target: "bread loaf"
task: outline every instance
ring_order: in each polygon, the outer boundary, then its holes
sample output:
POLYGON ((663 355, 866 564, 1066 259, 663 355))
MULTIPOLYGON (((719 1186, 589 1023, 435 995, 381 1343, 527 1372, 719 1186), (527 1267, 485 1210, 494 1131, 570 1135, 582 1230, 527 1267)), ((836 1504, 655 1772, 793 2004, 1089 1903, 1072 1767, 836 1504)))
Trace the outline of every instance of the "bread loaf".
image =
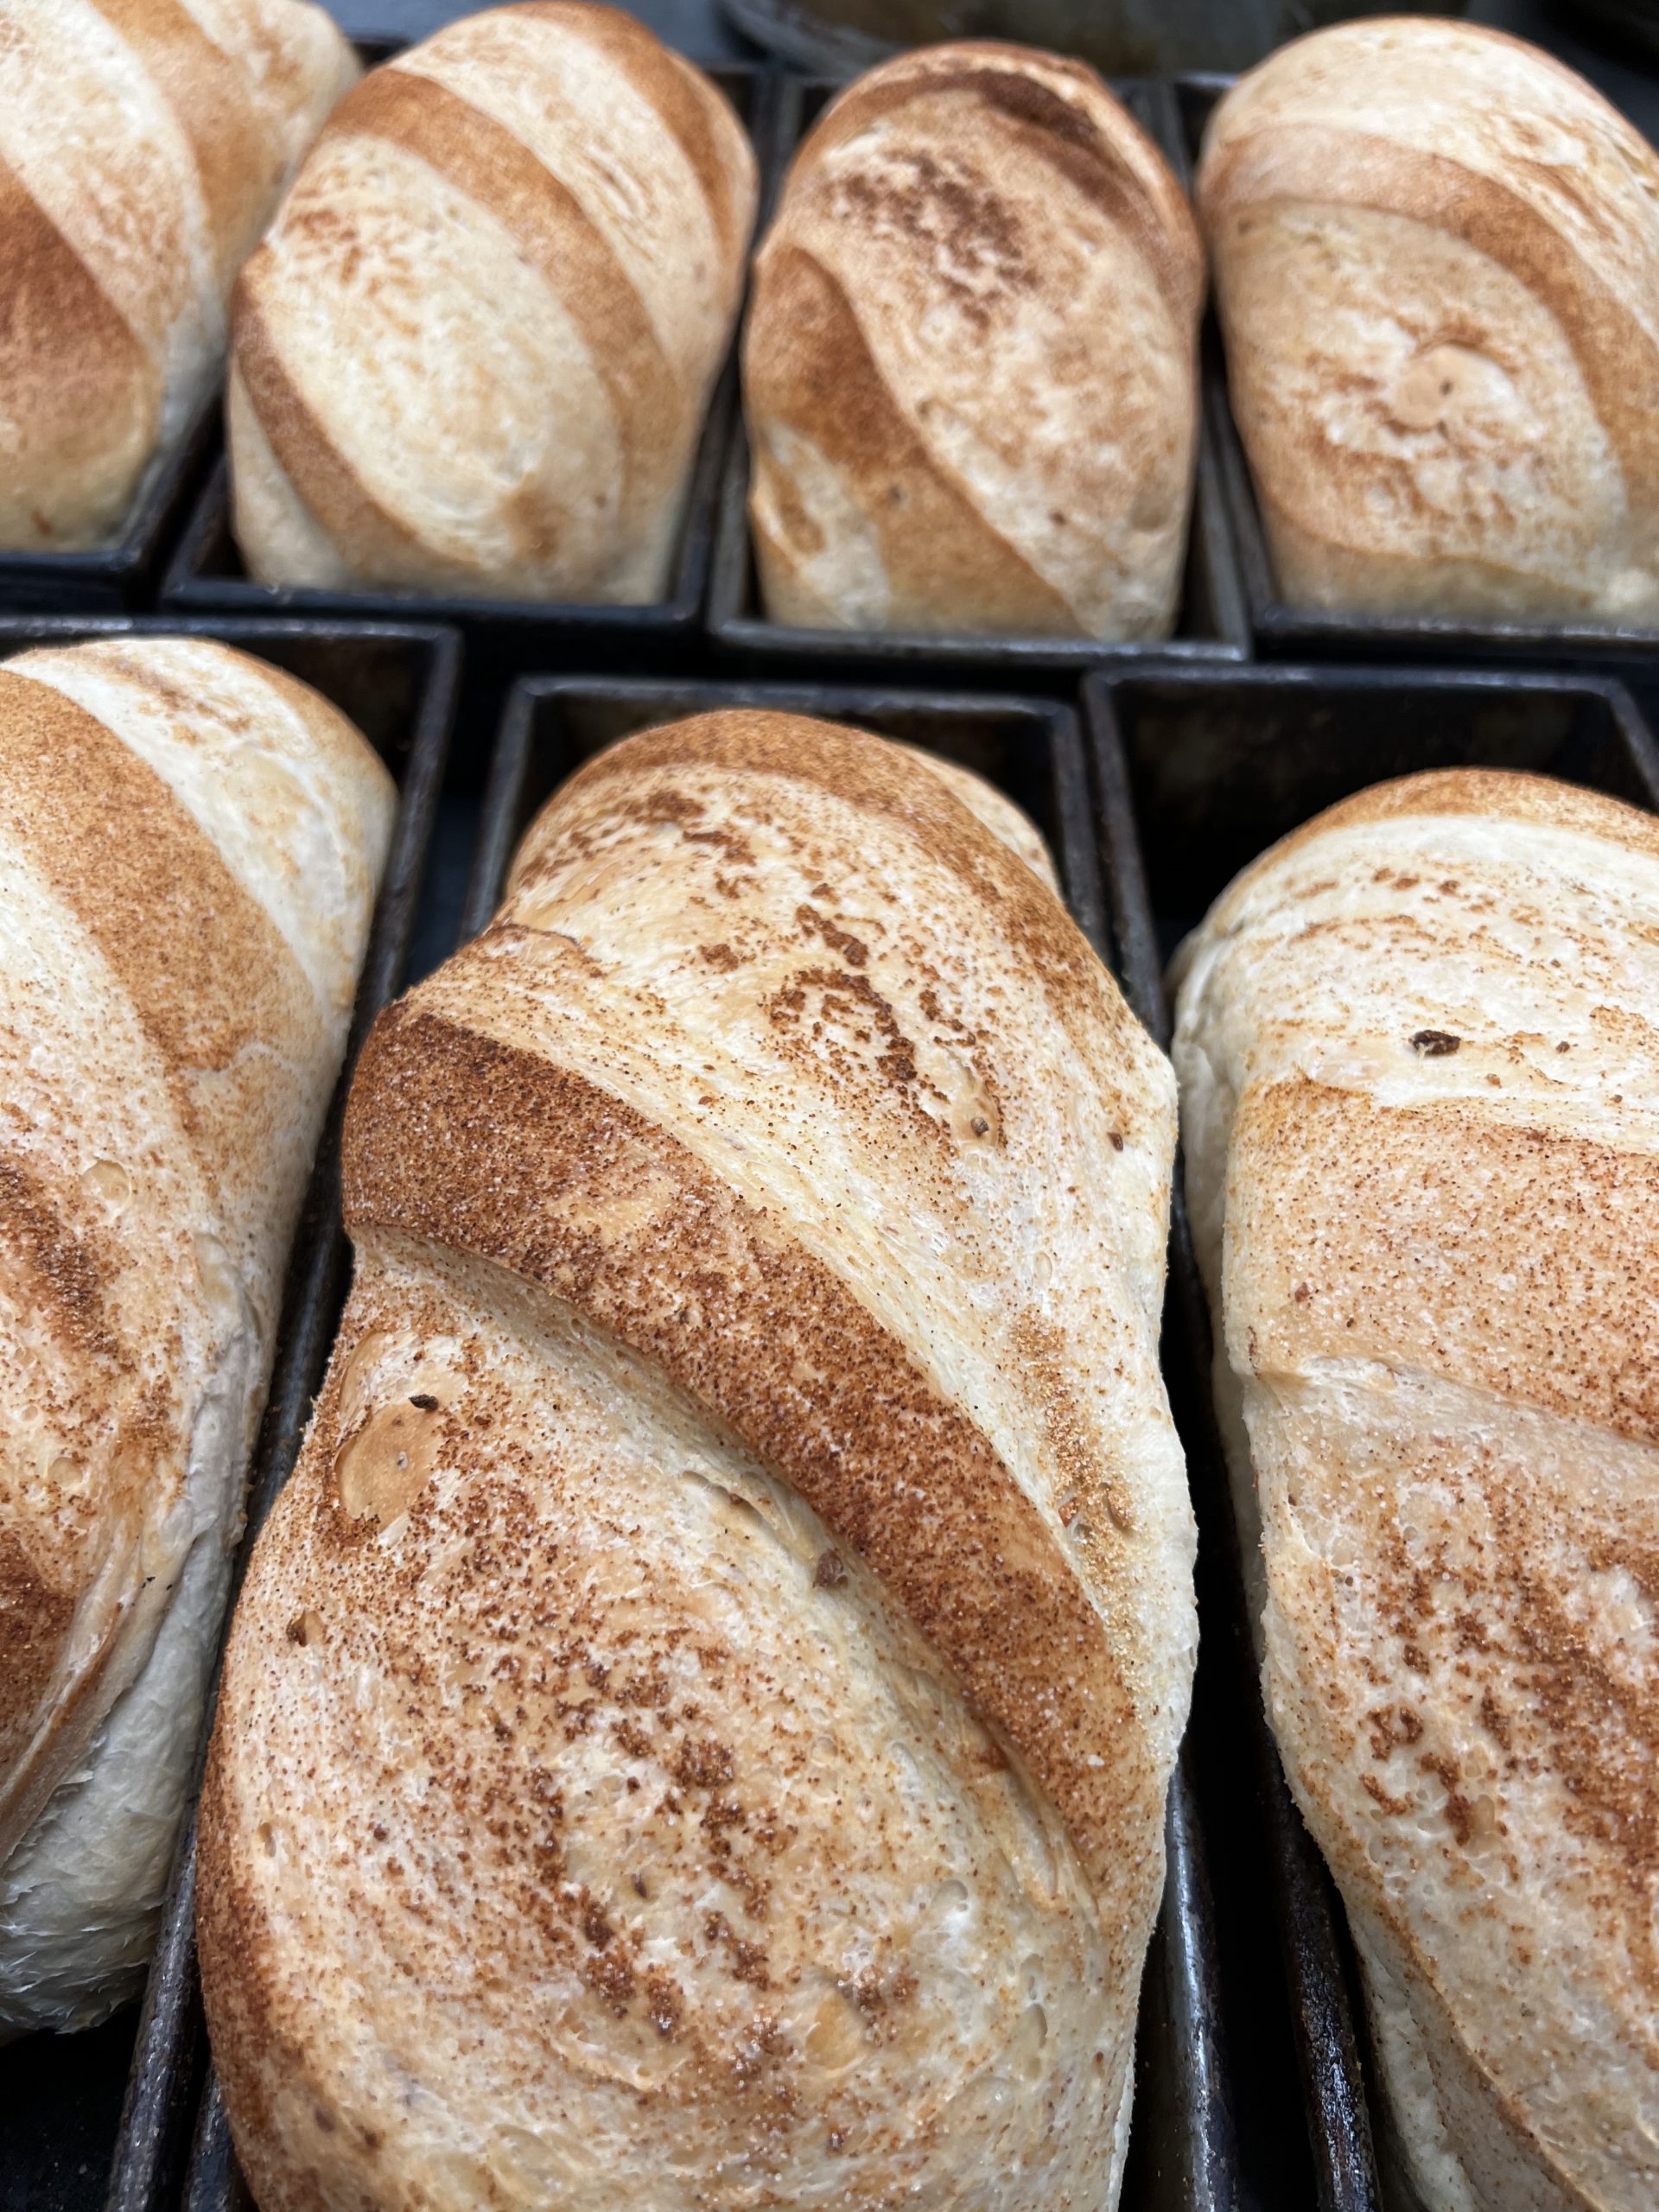
POLYGON ((0 548, 45 553, 93 544, 121 528, 149 463, 174 444, 219 368, 231 282, 273 210, 287 173, 357 70, 351 49, 321 9, 292 0, 0 0, 0 281, 7 307, 0 323, 0 548))
POLYGON ((307 687, 236 652, 186 639, 124 639, 27 654, 0 669, 0 2038, 28 2027, 80 2025, 131 1994, 142 1975, 197 1738, 252 1435, 271 1357, 289 1242, 341 1053, 392 811, 390 778, 350 723, 307 687))
POLYGON ((664 595, 703 416, 735 315, 755 204, 755 162, 742 130, 718 88, 625 13, 572 0, 494 9, 456 22, 366 78, 336 113, 238 288, 228 406, 236 536, 251 573, 264 582, 338 588, 355 583, 533 598, 645 602, 664 595))
POLYGON ((765 605, 773 620, 813 626, 1156 639, 1171 630, 1179 594, 1197 432, 1196 336, 1203 290, 1203 257, 1191 212, 1160 155, 1090 68, 1017 46, 976 41, 930 48, 877 67, 839 97, 804 141, 757 263, 744 352, 745 404, 753 458, 751 524, 765 605))
POLYGON ((377 1026, 354 1084, 345 1144, 354 1289, 302 1462, 260 1540, 233 1630, 202 1812, 199 1933, 213 2051, 238 2150, 263 2212, 326 2202, 448 2212, 493 2201, 605 2208, 920 2203, 1021 2211, 1114 2202, 1127 2133, 1136 1989, 1162 1877, 1161 1811, 1193 1663, 1192 1524, 1156 1358, 1174 1101, 1169 1072, 1054 896, 999 832, 1033 832, 982 788, 976 808, 906 750, 795 717, 735 712, 657 730, 601 754, 560 791, 527 836, 498 920, 377 1026))
POLYGON ((1587 85, 1549 57, 1499 32, 1414 17, 1347 24, 1292 43, 1243 79, 1217 107, 1207 130, 1198 190, 1225 340, 1232 408, 1249 459, 1281 593, 1296 604, 1349 613, 1659 625, 1659 160, 1640 134, 1587 85))
POLYGON ((1182 951, 1176 1051, 1192 1224, 1217 1323, 1217 1383, 1243 1515, 1262 1528, 1259 1597, 1268 1706, 1295 1796, 1341 1888, 1359 1949, 1396 2152, 1414 2202, 1438 2212, 1641 2212, 1659 2199, 1659 1963, 1654 1946, 1659 1492, 1659 823, 1610 799, 1530 776, 1452 771, 1382 785, 1318 817, 1242 875, 1182 951))

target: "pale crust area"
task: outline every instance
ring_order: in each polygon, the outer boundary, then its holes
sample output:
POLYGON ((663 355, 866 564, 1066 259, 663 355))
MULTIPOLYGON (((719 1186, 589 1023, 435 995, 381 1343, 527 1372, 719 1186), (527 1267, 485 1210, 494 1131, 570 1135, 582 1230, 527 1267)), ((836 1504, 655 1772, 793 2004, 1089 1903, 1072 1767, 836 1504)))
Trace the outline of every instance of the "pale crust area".
POLYGON ((1292 43, 1242 79, 1213 114, 1198 174, 1198 200, 1226 340, 1231 400, 1258 490, 1281 591, 1295 604, 1365 612, 1659 624, 1659 156, 1590 86, 1544 54, 1497 32, 1446 22, 1402 17, 1341 26, 1292 43))
POLYGON ((200 1936, 213 2048, 239 2153, 263 2207, 530 2205, 779 2208, 812 2202, 1100 2212, 1120 2185, 1139 1974, 1161 1883, 1163 1792, 1185 1719, 1194 1645, 1192 1516, 1156 1359, 1173 1119, 1169 1072, 1039 874, 1032 828, 898 746, 787 716, 733 713, 651 733, 602 753, 559 793, 527 836, 495 924, 378 1025, 353 1090, 345 1178, 357 1281, 312 1434, 259 1545, 233 1632, 203 1813, 200 1936))
POLYGON ((803 143, 757 263, 743 359, 746 407, 753 462, 751 518, 761 584, 772 618, 813 626, 1159 638, 1172 627, 1179 589, 1196 438, 1196 332, 1203 291, 1203 259, 1191 213, 1160 154, 1090 69, 1020 47, 976 41, 934 47, 877 67, 836 99, 803 143))
POLYGON ((1177 1042, 1192 1217, 1218 1325, 1217 1383, 1242 1512, 1261 1531, 1260 1625, 1268 1706, 1299 1803, 1332 1865, 1358 1936, 1399 2158, 1429 2212, 1639 2212, 1659 2190, 1659 1971, 1651 1910, 1659 1845, 1651 1769, 1659 1746, 1659 1319, 1650 1253, 1659 1226, 1659 825, 1618 803, 1535 778, 1453 772, 1380 786, 1304 827, 1236 880, 1179 956, 1177 1042))
POLYGON ((364 79, 333 118, 237 290, 230 430, 236 534, 251 573, 268 583, 327 586, 356 582, 547 599, 648 601, 665 594, 697 440, 736 312, 756 197, 755 162, 742 129, 718 87, 619 10, 552 0, 467 16, 364 79))
POLYGON ((6 1379, 0 1462, 0 1600, 8 1660, 0 1685, 0 2034, 96 2018, 129 1994, 142 1967, 180 1810, 251 1436, 272 1350, 288 1242, 340 1052, 391 821, 391 780, 353 728, 308 689, 233 651, 194 640, 124 639, 27 654, 0 671, 0 1369, 6 1379), (301 871, 315 920, 302 937, 296 909, 301 871))
POLYGON ((321 9, 295 0, 0 0, 0 282, 7 308, 0 332, 0 547, 44 552, 95 543, 120 528, 150 463, 175 441, 221 363, 231 282, 270 215, 289 172, 358 69, 348 44, 321 9))

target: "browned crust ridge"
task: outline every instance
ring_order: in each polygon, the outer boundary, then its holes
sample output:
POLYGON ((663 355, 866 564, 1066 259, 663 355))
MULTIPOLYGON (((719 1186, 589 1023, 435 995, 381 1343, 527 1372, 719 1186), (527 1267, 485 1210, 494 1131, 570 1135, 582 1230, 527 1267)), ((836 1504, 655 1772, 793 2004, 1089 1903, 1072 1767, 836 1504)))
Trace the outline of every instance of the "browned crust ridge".
POLYGON ((744 1201, 672 1135, 583 1077, 405 1003, 381 1016, 365 1049, 346 1119, 343 1178, 348 1227, 397 1230, 491 1261, 558 1296, 653 1364, 793 1487, 871 1568, 953 1669, 970 1705, 1016 1746, 1058 1811, 1092 1879, 1102 1886, 1148 1792, 1138 1726, 1106 1628, 1037 1509, 974 1424, 950 1405, 844 1285, 765 1211, 744 1201))

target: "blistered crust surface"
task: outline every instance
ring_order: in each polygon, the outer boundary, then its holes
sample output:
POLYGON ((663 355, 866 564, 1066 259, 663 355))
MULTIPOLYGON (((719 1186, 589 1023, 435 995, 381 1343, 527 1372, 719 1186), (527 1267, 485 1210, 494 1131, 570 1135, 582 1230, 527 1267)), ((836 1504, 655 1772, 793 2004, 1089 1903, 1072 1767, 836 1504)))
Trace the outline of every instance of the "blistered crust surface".
POLYGON ((1637 2208, 1653 2200, 1659 2081, 1650 1891, 1659 1849, 1650 1777, 1659 1735, 1653 1692, 1659 1495, 1653 1239, 1659 1228, 1659 833, 1649 816, 1541 779, 1454 772, 1379 787, 1301 830, 1237 880, 1181 953, 1177 1038, 1192 1220, 1220 1324, 1217 1375, 1243 1503, 1262 1532, 1262 1647, 1268 1706, 1299 1801, 1332 1866, 1359 1936, 1396 2131, 1422 2201, 1435 2208, 1637 2208))
POLYGON ((598 756, 531 829, 494 925, 378 1025, 353 1092, 346 1179, 358 1281, 313 1434, 258 1549, 233 1638, 204 1816, 201 1941, 214 2046, 240 2153, 267 2212, 307 2202, 320 2173, 385 2207, 564 2190, 575 2203, 779 2206, 810 2200, 1095 2208, 1116 2199, 1140 1968, 1160 1885, 1162 1794, 1185 1717, 1193 1646, 1191 1513, 1155 1359, 1173 1108, 1169 1073, 1029 858, 1033 834, 898 747, 787 717, 731 714, 649 734, 598 756))

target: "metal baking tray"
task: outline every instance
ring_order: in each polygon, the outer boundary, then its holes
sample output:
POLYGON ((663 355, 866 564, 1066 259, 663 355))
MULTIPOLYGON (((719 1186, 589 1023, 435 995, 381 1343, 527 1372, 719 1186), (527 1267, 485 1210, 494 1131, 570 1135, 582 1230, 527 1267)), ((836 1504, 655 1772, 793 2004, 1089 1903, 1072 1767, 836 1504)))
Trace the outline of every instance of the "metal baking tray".
MULTIPOLYGON (((1201 410, 1194 492, 1180 606, 1174 635, 1164 641, 1110 644, 1088 639, 817 629, 772 622, 764 613, 748 529, 749 448, 740 408, 731 437, 720 495, 708 609, 709 634, 723 652, 760 672, 776 672, 779 658, 787 656, 793 670, 810 667, 836 680, 934 680, 1050 683, 1102 664, 1159 658, 1179 662, 1235 662, 1249 658, 1249 615, 1220 495, 1217 464, 1205 416, 1201 410)), ((768 221, 787 166, 806 130, 842 85, 829 79, 785 79, 776 108, 773 189, 762 212, 768 221)), ((1183 175, 1169 89, 1142 80, 1126 80, 1114 89, 1183 175)))
MULTIPOLYGON (((390 766, 401 788, 398 816, 354 1010, 346 1065, 319 1149, 291 1251, 270 1396, 254 1458, 249 1515, 251 1534, 291 1460, 321 1376, 344 1286, 346 1245, 338 1224, 338 1126, 350 1066, 372 1016, 398 987, 411 936, 459 689, 461 647, 454 633, 436 626, 344 625, 321 621, 0 617, 0 655, 110 635, 186 635, 213 638, 257 655, 313 685, 351 717, 390 766)), ((91 2212, 106 2201, 127 2212, 157 2212, 171 2203, 200 2066, 200 2032, 191 1936, 194 1829, 188 1827, 172 1877, 146 1997, 102 2027, 70 2039, 40 2034, 0 2048, 0 2212, 91 2212)))
MULTIPOLYGON (((463 938, 482 929, 498 905, 512 855, 525 828, 549 796, 592 753, 630 733, 696 713, 732 707, 767 708, 844 721, 946 754, 985 775, 1026 809, 1049 840, 1074 918, 1103 955, 1111 944, 1107 903, 1090 817, 1084 750, 1075 715, 1060 703, 988 696, 698 682, 533 677, 515 685, 505 709, 484 803, 462 919, 463 938)), ((1173 1777, 1166 1828, 1169 1866, 1164 1903, 1143 1979, 1135 2113, 1122 2212, 1244 2212, 1236 2177, 1232 2102, 1219 2048, 1220 2004, 1208 1883, 1185 1756, 1173 1777)), ((209 2075, 183 2199, 188 2212, 245 2212, 249 2200, 237 2172, 216 2080, 209 2075)))
MULTIPOLYGON (((1096 781, 1104 871, 1126 993, 1142 1021, 1166 1046, 1171 1025, 1162 974, 1171 952, 1240 868, 1275 839, 1340 798, 1387 778, 1452 764, 1529 769, 1586 785, 1645 807, 1659 809, 1659 749, 1623 687, 1610 681, 1536 675, 1261 666, 1221 674, 1185 671, 1092 678, 1084 687, 1084 723, 1096 781)), ((1245 2176, 1267 2204, 1317 2204, 1320 2212, 1382 2212, 1369 2093, 1370 2058, 1344 1916, 1321 1857, 1294 1807, 1266 1721, 1244 1596, 1237 1529, 1211 1397, 1211 1322, 1177 1178, 1165 1357, 1199 1518, 1201 1654, 1192 1744, 1199 1802, 1212 1846, 1225 2052, 1236 2085, 1245 2176), (1300 2089, 1274 2057, 1294 2047, 1300 2089)))
MULTIPOLYGON (((1391 658, 1475 663, 1526 661, 1624 677, 1643 689, 1659 686, 1659 631, 1586 621, 1556 626, 1534 620, 1469 620, 1431 615, 1356 616, 1287 603, 1280 593, 1244 448, 1230 409, 1224 347, 1211 316, 1204 348, 1205 411, 1222 501, 1236 553, 1252 640, 1262 657, 1274 658, 1391 658)), ((1192 172, 1211 111, 1234 79, 1224 75, 1192 74, 1174 80, 1182 153, 1192 172)))
MULTIPOLYGON (((667 598, 645 606, 543 601, 373 588, 327 590, 263 586, 246 575, 231 529, 228 455, 221 453, 196 504, 162 583, 163 609, 302 614, 332 620, 441 621, 459 626, 467 641, 469 677, 495 682, 556 655, 599 664, 638 665, 685 653, 698 639, 708 584, 721 471, 738 403, 734 343, 714 388, 697 451, 667 598)), ((765 194, 775 157, 777 73, 760 66, 725 62, 707 72, 732 101, 753 140, 765 194)))

